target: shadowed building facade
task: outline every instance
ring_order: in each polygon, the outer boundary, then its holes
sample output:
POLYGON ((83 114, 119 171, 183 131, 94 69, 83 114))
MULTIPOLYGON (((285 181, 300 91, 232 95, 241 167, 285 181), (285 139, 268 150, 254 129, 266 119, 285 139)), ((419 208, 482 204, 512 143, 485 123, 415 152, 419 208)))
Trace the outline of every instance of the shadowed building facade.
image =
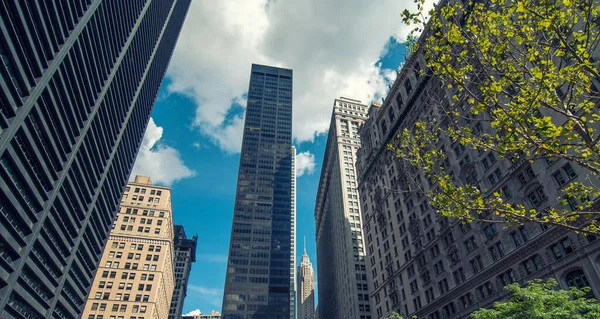
POLYGON ((235 203, 226 277, 223 305, 223 319, 287 319, 294 318, 294 298, 295 265, 291 263, 295 245, 294 186, 292 137, 292 70, 253 64, 250 79, 235 203))
POLYGON ((192 263, 196 261, 196 256, 197 236, 192 236, 191 238, 187 238, 183 225, 174 225, 174 267, 175 285, 169 313, 169 319, 177 319, 181 318, 185 298, 187 294, 187 287, 192 263))
POLYGON ((136 176, 134 182, 128 183, 122 198, 120 207, 106 246, 81 318, 88 319, 134 318, 139 319, 148 318, 167 319, 175 285, 173 264, 174 250, 171 192, 167 187, 152 185, 149 177, 136 176))
MULTIPOLYGON (((411 130, 417 121, 444 123, 443 119, 447 111, 434 106, 451 102, 454 92, 440 83, 428 70, 423 52, 419 51, 411 55, 399 73, 382 105, 370 107, 368 119, 360 129, 361 148, 358 152, 357 163, 362 210, 363 232, 366 237, 369 285, 374 318, 385 317, 395 311, 406 317, 413 316, 429 319, 466 319, 476 309, 493 306, 494 302, 506 298, 511 294, 502 288, 513 282, 523 283, 538 278, 556 278, 561 288, 589 286, 596 297, 600 296, 600 242, 593 236, 586 236, 548 225, 527 224, 513 229, 503 229, 503 222, 463 224, 460 220, 440 216, 423 193, 436 191, 437 185, 418 169, 405 165, 388 147, 404 129, 411 130)), ((590 178, 584 169, 560 159, 514 160, 501 157, 489 150, 477 150, 466 147, 444 135, 436 146, 447 155, 447 160, 441 164, 449 175, 459 182, 486 190, 485 194, 502 193, 505 200, 539 212, 555 207, 574 210, 575 203, 568 201, 563 204, 561 188, 568 181, 583 181, 590 178)), ((474 120, 468 122, 473 132, 497 134, 487 121, 474 120)))
POLYGON ((319 300, 319 314, 322 318, 341 319, 371 319, 364 255, 365 255, 361 225, 360 203, 357 191, 357 176, 355 170, 355 154, 360 145, 358 128, 367 118, 367 106, 356 100, 341 98, 334 101, 333 109, 318 190, 315 210, 319 300))
POLYGON ((0 318, 79 318, 89 291, 121 197, 141 142, 158 91, 189 6, 190 0, 146 0, 116 1, 82 0, 78 1, 5 1, 0 4, 0 247, 0 318))

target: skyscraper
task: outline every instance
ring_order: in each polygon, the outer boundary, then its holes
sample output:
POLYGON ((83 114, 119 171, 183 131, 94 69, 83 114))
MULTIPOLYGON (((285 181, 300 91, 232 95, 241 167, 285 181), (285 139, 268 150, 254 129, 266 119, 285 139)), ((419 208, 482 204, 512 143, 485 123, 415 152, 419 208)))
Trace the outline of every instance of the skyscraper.
POLYGON ((81 318, 90 319, 100 319, 136 316, 163 319, 168 317, 171 300, 175 284, 173 266, 174 245, 173 240, 173 225, 171 199, 171 190, 167 187, 152 185, 149 177, 136 176, 134 182, 128 183, 122 198, 120 207, 106 246, 81 318))
POLYGON ((296 267, 296 149, 293 145, 291 148, 291 160, 292 164, 291 169, 292 178, 291 185, 291 228, 290 226, 291 233, 290 256, 290 319, 296 319, 297 310, 296 309, 296 290, 297 286, 296 267))
POLYGON ((187 294, 187 286, 191 269, 191 264, 196 261, 196 256, 197 236, 193 236, 192 238, 187 238, 183 225, 174 225, 174 267, 175 285, 169 313, 169 319, 177 319, 181 318, 185 298, 187 294))
POLYGON ((0 6, 0 244, 0 318, 79 318, 89 291, 121 197, 147 124, 158 91, 191 0, 89 1, 4 1, 0 6))
POLYGON ((223 319, 293 319, 293 276, 295 265, 291 263, 294 244, 294 202, 293 188, 294 184, 292 138, 292 70, 253 64, 251 72, 236 195, 223 302, 223 319))
MULTIPOLYGON (((504 229, 503 222, 463 224, 461 220, 440 216, 424 194, 435 191, 438 186, 422 171, 403 163, 387 145, 396 143, 396 137, 406 129, 411 130, 417 121, 441 121, 448 109, 436 110, 437 101, 452 100, 452 96, 436 77, 422 74, 420 70, 428 70, 423 50, 412 54, 398 75, 382 105, 370 107, 368 119, 361 128, 360 134, 362 145, 357 154, 357 161, 364 233, 366 237, 369 285, 374 318, 389 316, 394 311, 406 316, 431 319, 450 319, 467 318, 472 311, 484 307, 491 307, 493 303, 510 295, 503 287, 514 282, 524 283, 537 278, 556 278, 561 288, 590 286, 595 297, 600 296, 600 240, 593 236, 586 236, 555 227, 545 225, 527 224, 514 229, 504 229)), ((542 212, 551 207, 561 207, 561 191, 565 178, 582 181, 591 177, 584 170, 561 159, 541 158, 535 161, 519 160, 498 156, 489 150, 477 150, 463 146, 452 138, 446 137, 439 141, 437 148, 447 154, 447 160, 441 165, 453 178, 466 184, 489 190, 489 194, 500 191, 506 200, 542 212)), ((499 134, 485 121, 458 122, 486 134, 499 134)))
POLYGON ((314 299, 314 270, 306 251, 306 241, 304 247, 304 253, 302 257, 300 265, 298 267, 298 299, 297 297, 298 305, 298 319, 314 319, 315 314, 314 299))
POLYGON ((315 210, 319 298, 319 314, 321 318, 342 319, 371 319, 364 255, 365 255, 361 225, 360 202, 357 191, 357 176, 355 170, 355 154, 361 144, 358 135, 358 128, 367 117, 367 107, 359 101, 341 97, 343 98, 335 99, 320 179, 315 210))

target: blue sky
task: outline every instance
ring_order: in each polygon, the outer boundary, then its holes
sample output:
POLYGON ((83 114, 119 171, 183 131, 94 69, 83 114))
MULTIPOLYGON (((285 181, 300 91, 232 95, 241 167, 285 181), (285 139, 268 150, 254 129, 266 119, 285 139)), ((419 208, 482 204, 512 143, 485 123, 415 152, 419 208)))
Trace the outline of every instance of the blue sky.
POLYGON ((316 268, 314 206, 333 100, 340 96, 362 99, 365 104, 386 94, 388 83, 395 78, 395 71, 404 59, 404 46, 397 43, 402 34, 397 1, 385 0, 365 8, 362 1, 329 0, 340 6, 324 7, 320 1, 307 0, 304 4, 279 1, 264 5, 264 0, 244 1, 243 8, 226 5, 231 1, 196 0, 193 4, 159 95, 132 176, 136 174, 150 175, 156 183, 171 185, 174 222, 183 225, 188 236, 198 235, 197 260, 192 269, 184 313, 197 309, 203 312, 220 311, 225 274, 241 142, 241 130, 251 63, 278 65, 294 69, 294 138, 302 171, 297 181, 297 253, 299 261, 302 251, 302 238, 306 236, 308 254, 316 268), (295 22, 289 13, 306 11, 321 13, 295 22), (305 26, 308 22, 319 25, 328 35, 317 34, 305 26), (363 18, 353 27, 348 27, 346 21, 354 15, 363 18), (294 35, 294 44, 278 33, 294 35), (331 15, 344 18, 331 25, 331 15), (232 19, 237 9, 246 15, 232 19), (282 28, 282 20, 293 25, 282 28), (307 51, 302 47, 309 45, 314 49, 307 51), (391 21, 380 22, 382 15, 391 21), (284 30, 271 30, 277 26, 284 30))

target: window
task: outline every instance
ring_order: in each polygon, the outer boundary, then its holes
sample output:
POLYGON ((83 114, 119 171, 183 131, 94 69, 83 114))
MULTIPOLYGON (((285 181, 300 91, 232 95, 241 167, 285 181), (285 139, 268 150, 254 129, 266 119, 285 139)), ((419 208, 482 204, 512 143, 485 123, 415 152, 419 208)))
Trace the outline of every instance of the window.
POLYGON ((488 179, 490 183, 492 186, 499 182, 502 176, 502 173, 498 167, 493 173, 488 176, 488 179))
POLYGON ((449 290, 449 286, 446 277, 439 282, 438 283, 438 287, 440 291, 441 294, 445 294, 449 290))
POLYGON ((468 292, 460 298, 462 305, 464 309, 468 308, 473 302, 472 294, 469 292, 468 292))
POLYGON ((468 253, 472 251, 477 248, 477 247, 474 236, 472 236, 465 241, 464 240, 464 245, 468 253))
POLYGON ((520 247, 522 243, 519 234, 515 232, 514 232, 510 234, 512 235, 511 236, 515 245, 515 247, 520 247))
POLYGON ((496 261, 503 257, 505 254, 504 249, 501 243, 499 241, 498 243, 490 247, 489 250, 492 257, 493 261, 496 261))
POLYGON ((443 309, 445 316, 446 317, 450 317, 456 313, 456 308, 453 302, 450 302, 450 303, 444 306, 443 309))
POLYGON ((453 275, 455 282, 457 285, 465 281, 466 279, 466 277, 463 268, 461 267, 462 268, 458 268, 455 272, 454 270, 453 275))
POLYGON ((563 175, 562 175, 561 171, 558 171, 553 174, 553 178, 558 185, 559 187, 564 185, 566 184, 566 180, 565 180, 563 175))
POLYGON ((501 192, 502 193, 501 196, 506 200, 512 198, 512 194, 509 187, 506 185, 502 187, 501 192))
POLYGON ((425 291, 426 301, 428 303, 429 303, 435 299, 433 290, 432 286, 425 291))
POLYGON ((563 255, 562 251, 558 245, 554 245, 550 247, 551 250, 555 259, 557 260, 563 257, 563 255))
POLYGON ((538 270, 540 270, 543 266, 541 262, 541 259, 539 255, 535 255, 531 258, 526 260, 527 261, 522 262, 522 265, 528 275, 532 274, 538 270))
POLYGON ((582 270, 574 270, 567 274, 566 278, 567 284, 570 287, 575 287, 579 289, 590 286, 587 278, 583 272, 582 270))
POLYGON ((444 266, 442 261, 441 260, 434 265, 435 274, 437 275, 441 274, 444 270, 444 266))
POLYGON ((567 176, 569 179, 573 179, 573 178, 577 177, 577 176, 576 172, 575 172, 570 164, 567 164, 562 167, 562 168, 565 172, 567 176))
POLYGON ((516 281, 516 278, 512 269, 511 269, 506 272, 498 276, 499 283, 500 283, 502 287, 504 287, 516 281))
POLYGON ((459 255, 458 250, 455 250, 451 252, 449 257, 452 264, 453 265, 459 262, 460 260, 460 259, 459 255))
POLYGON ((473 273, 477 274, 478 273, 484 269, 483 263, 481 257, 482 256, 478 256, 473 259, 470 262, 473 272, 473 273))
POLYGON ((561 241, 561 244, 564 250, 567 255, 573 252, 573 248, 569 239, 567 238, 566 238, 561 241))
POLYGON ((519 233, 520 233, 523 240, 525 242, 529 241, 530 238, 527 229, 523 226, 522 225, 519 229, 519 233))
POLYGON ((543 187, 540 186, 534 190, 528 193, 527 197, 529 204, 533 207, 538 207, 541 202, 546 199, 546 196, 543 190, 543 187))
POLYGON ((482 300, 486 298, 491 295, 494 291, 493 285, 490 282, 486 282, 486 283, 478 287, 477 290, 480 299, 482 300))
POLYGON ((484 228, 484 232, 487 239, 492 238, 497 232, 495 224, 492 223, 484 228))

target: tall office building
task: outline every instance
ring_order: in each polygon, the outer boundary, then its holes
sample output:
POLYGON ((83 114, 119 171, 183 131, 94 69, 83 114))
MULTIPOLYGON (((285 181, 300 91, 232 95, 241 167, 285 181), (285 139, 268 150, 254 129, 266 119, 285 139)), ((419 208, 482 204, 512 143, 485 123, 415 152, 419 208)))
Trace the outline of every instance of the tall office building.
POLYGON ((314 270, 306 251, 306 241, 304 247, 304 253, 302 257, 300 265, 298 267, 298 296, 297 300, 298 304, 298 319, 314 319, 315 314, 314 299, 314 270))
POLYGON ((293 145, 291 148, 291 163, 292 161, 291 170, 292 177, 291 186, 291 225, 290 229, 291 233, 290 254, 290 319, 295 319, 297 314, 296 303, 297 303, 296 296, 297 285, 296 266, 296 149, 293 145))
MULTIPOLYGON (((422 192, 433 191, 436 186, 420 171, 403 165, 387 147, 404 128, 410 129, 416 121, 429 121, 440 116, 432 105, 453 95, 449 88, 443 88, 437 79, 419 72, 427 67, 423 54, 419 52, 410 57, 397 77, 382 105, 371 107, 368 119, 360 130, 361 148, 358 153, 359 192, 361 197, 364 233, 366 237, 370 299, 375 317, 387 316, 395 311, 407 316, 430 319, 449 318, 468 318, 470 313, 478 308, 492 306, 494 302, 509 295, 502 287, 516 281, 522 283, 538 278, 556 277, 561 288, 590 286, 595 296, 600 296, 600 241, 559 228, 525 225, 517 229, 503 230, 503 225, 489 223, 462 225, 459 221, 438 216, 422 192)), ((559 160, 514 161, 500 158, 491 152, 467 149, 448 138, 443 138, 437 146, 448 155, 448 161, 442 165, 458 180, 488 190, 490 194, 501 192, 513 205, 518 203, 542 212, 550 207, 562 207, 560 189, 566 180, 582 180, 590 177, 581 168, 559 160)), ((473 129, 495 134, 486 122, 472 121, 473 129)))
POLYGON ((79 318, 85 302, 121 197, 141 141, 158 91, 191 0, 88 1, 5 1, 0 4, 0 247, 0 318, 79 318))
POLYGON ((169 319, 177 319, 181 318, 185 298, 187 294, 187 287, 192 263, 196 261, 196 257, 197 235, 187 239, 183 225, 174 225, 174 263, 175 285, 169 313, 169 319))
POLYGON ((252 64, 236 195, 223 302, 223 318, 228 319, 293 319, 293 277, 295 266, 291 262, 294 244, 294 186, 292 138, 292 70, 252 64))
POLYGON ((322 318, 359 319, 371 319, 364 255, 365 255, 361 225, 360 202, 357 190, 357 176, 355 170, 355 154, 360 145, 358 128, 367 118, 367 106, 358 101, 342 97, 334 101, 332 116, 322 168, 317 196, 315 211, 319 298, 319 314, 322 318))
POLYGON ((128 183, 122 198, 120 207, 115 220, 88 298, 81 318, 90 319, 133 318, 139 319, 144 318, 168 319, 171 300, 175 284, 173 266, 174 249, 173 236, 174 238, 171 199, 171 190, 167 187, 152 185, 149 177, 136 176, 134 182, 128 183))

